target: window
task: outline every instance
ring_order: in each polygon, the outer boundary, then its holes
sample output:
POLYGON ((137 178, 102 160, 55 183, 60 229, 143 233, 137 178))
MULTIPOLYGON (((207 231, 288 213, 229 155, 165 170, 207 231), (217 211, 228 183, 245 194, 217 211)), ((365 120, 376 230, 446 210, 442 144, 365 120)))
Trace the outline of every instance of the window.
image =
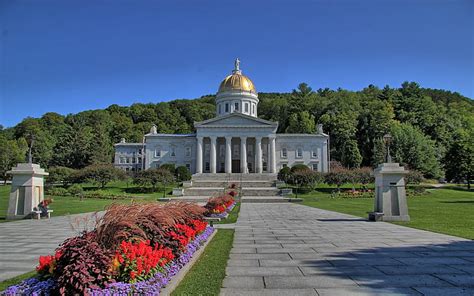
POLYGON ((254 146, 250 144, 248 144, 247 149, 247 154, 249 157, 253 157, 253 152, 254 146))
POLYGON ((263 171, 265 171, 266 173, 267 169, 267 162, 265 161, 262 162, 262 167, 263 171))
POLYGON ((225 105, 225 112, 228 113, 229 111, 229 105, 227 102, 225 105))
POLYGON ((210 155, 210 145, 211 144, 207 143, 204 145, 205 147, 204 146, 205 150, 205 154, 206 156, 210 155))
POLYGON ((248 113, 249 111, 249 104, 247 103, 245 103, 245 112, 248 113))
POLYGON ((124 157, 120 157, 119 163, 123 163, 121 164, 126 163, 126 158, 124 157))
POLYGON ((282 158, 287 158, 287 148, 282 148, 281 153, 282 158))
POLYGON ((312 170, 314 171, 318 171, 318 163, 313 163, 312 166, 312 170))
POLYGON ((130 158, 127 157, 126 159, 126 163, 129 164, 130 162, 130 158))
POLYGON ((210 171, 210 164, 211 163, 207 162, 205 164, 205 171, 210 171))
POLYGON ((186 147, 185 150, 185 155, 186 157, 190 157, 191 155, 191 147, 186 147))
POLYGON ((142 162, 142 158, 138 158, 138 163, 141 164, 142 162))
POLYGON ((239 104, 237 101, 235 104, 235 111, 238 111, 239 109, 239 104))
POLYGON ((287 166, 287 164, 285 162, 283 165, 282 163, 282 168, 288 167, 287 166))
POLYGON ((161 148, 156 148, 155 151, 155 157, 161 157, 161 148))
POLYGON ((312 158, 318 158, 318 152, 317 148, 314 148, 311 155, 312 158))
POLYGON ((218 107, 218 113, 221 114, 221 104, 219 104, 218 107))
POLYGON ((303 156, 303 152, 302 148, 297 148, 296 155, 297 158, 302 158, 303 156))
POLYGON ((190 163, 186 163, 185 165, 188 170, 191 171, 191 164, 190 163))
POLYGON ((136 158, 134 157, 133 156, 132 161, 133 164, 136 163, 136 158))
POLYGON ((255 112, 254 110, 255 110, 254 106, 255 107, 254 103, 253 105, 252 103, 252 114, 256 113, 255 112))
POLYGON ((220 173, 225 172, 225 164, 226 163, 222 162, 220 164, 220 172, 222 172, 220 173))
POLYGON ((175 147, 171 147, 171 157, 175 157, 176 155, 176 151, 175 150, 176 148, 175 147))
POLYGON ((224 157, 225 155, 225 147, 226 149, 225 145, 220 145, 219 148, 219 153, 220 157, 224 157))

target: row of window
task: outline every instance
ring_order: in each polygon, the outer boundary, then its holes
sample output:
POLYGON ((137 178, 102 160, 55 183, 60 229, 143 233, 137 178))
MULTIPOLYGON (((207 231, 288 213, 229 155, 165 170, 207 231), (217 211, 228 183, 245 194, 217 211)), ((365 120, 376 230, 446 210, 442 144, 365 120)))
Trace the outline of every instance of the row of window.
MULTIPOLYGON (((155 150, 154 156, 156 157, 160 157, 162 156, 162 152, 160 147, 157 147, 155 150)), ((191 147, 185 147, 185 157, 191 157, 191 147)), ((173 147, 173 145, 170 149, 170 156, 172 157, 176 157, 176 147, 173 147)))
MULTIPOLYGON (((301 148, 297 148, 295 152, 296 159, 297 158, 302 158, 303 156, 303 149, 301 148)), ((281 158, 288 158, 288 149, 284 147, 283 147, 281 151, 281 158)), ((311 158, 318 158, 318 152, 317 148, 314 148, 311 152, 311 158)))
POLYGON ((130 157, 119 157, 119 159, 118 159, 120 164, 133 164, 137 163, 141 164, 142 162, 142 158, 130 157))
MULTIPOLYGON (((255 115, 255 104, 251 104, 247 102, 245 102, 244 105, 244 110, 242 110, 243 112, 248 114, 249 112, 251 115, 255 115), (250 109, 251 107, 251 111, 250 113, 250 109)), ((218 105, 218 113, 220 114, 225 113, 229 113, 230 111, 230 103, 224 103, 218 105), (224 113, 223 111, 222 109, 224 109, 224 113)), ((240 109, 240 104, 239 102, 235 102, 234 105, 234 112, 238 112, 240 109)))

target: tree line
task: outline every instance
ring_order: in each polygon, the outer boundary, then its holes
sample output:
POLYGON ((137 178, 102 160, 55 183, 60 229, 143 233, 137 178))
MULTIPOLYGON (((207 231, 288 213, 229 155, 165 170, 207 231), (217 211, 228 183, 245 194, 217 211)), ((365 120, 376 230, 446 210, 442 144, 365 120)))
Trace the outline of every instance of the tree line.
MULTIPOLYGON (((325 132, 330 135, 331 160, 338 161, 348 168, 375 166, 383 161, 384 149, 383 134, 390 133, 393 137, 391 151, 394 160, 419 171, 429 178, 445 177, 454 180, 472 179, 474 172, 474 101, 457 93, 444 90, 424 88, 414 82, 406 82, 397 88, 386 86, 382 88, 371 85, 359 91, 323 89, 314 90, 303 82, 290 93, 259 93, 259 117, 265 119, 279 122, 278 133, 315 133, 317 124, 323 124, 325 132)), ((40 118, 26 118, 14 127, 0 129, 0 172, 3 176, 15 163, 24 161, 27 150, 27 138, 34 134, 33 161, 47 168, 61 166, 78 169, 94 164, 111 163, 113 159, 113 144, 124 138, 129 142, 140 142, 154 123, 159 133, 194 133, 193 123, 215 117, 215 96, 209 95, 192 100, 176 100, 154 104, 137 103, 130 106, 112 105, 102 110, 92 110, 64 116, 53 112, 46 113, 40 118)))

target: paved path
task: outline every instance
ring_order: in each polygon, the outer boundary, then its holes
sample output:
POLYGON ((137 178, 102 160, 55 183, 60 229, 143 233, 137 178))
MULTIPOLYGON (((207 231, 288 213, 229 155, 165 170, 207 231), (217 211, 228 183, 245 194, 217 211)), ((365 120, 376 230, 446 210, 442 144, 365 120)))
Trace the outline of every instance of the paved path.
POLYGON ((356 217, 294 204, 247 204, 243 203, 236 227, 235 238, 220 295, 260 295, 396 295, 474 295, 474 241, 380 222, 368 222, 356 217))
POLYGON ((57 246, 67 238, 77 235, 87 227, 92 225, 95 220, 91 216, 91 214, 81 214, 68 216, 54 217, 50 219, 32 220, 25 220, 10 222, 0 223, 0 281, 34 270, 38 263, 38 259, 40 255, 52 255, 57 246))

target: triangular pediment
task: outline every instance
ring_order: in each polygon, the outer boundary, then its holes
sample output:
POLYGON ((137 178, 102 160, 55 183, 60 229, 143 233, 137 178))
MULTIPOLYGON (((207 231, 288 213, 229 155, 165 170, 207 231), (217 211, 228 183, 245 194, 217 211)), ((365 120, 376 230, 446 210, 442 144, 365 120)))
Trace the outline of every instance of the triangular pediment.
POLYGON ((195 127, 218 126, 255 126, 270 127, 277 126, 279 123, 261 119, 246 115, 238 113, 233 113, 226 115, 222 116, 213 118, 205 121, 199 122, 195 122, 195 127))

